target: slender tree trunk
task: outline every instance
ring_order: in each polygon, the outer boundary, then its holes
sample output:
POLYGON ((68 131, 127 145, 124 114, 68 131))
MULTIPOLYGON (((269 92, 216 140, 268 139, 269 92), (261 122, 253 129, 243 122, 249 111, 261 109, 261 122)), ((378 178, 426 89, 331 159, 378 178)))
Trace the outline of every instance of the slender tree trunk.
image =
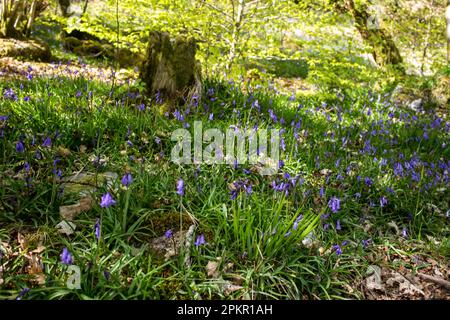
POLYGON ((13 4, 9 12, 6 16, 6 18, 3 22, 1 33, 6 37, 10 37, 14 38, 19 36, 19 32, 15 29, 14 24, 15 26, 17 15, 18 17, 19 12, 23 7, 23 2, 22 0, 18 0, 13 2, 13 4))
POLYGON ((81 16, 82 16, 86 13, 88 6, 89 0, 85 0, 83 7, 81 16))
POLYGON ((447 33, 446 31, 447 37, 447 62, 449 62, 450 64, 450 0, 448 0, 448 2, 446 11, 446 15, 447 33))
POLYGON ((432 0, 430 6, 429 11, 430 9, 428 20, 429 18, 427 30, 425 43, 422 58, 421 70, 421 74, 423 77, 425 68, 427 54, 430 43, 431 29, 433 18, 433 12, 434 0, 432 0))
POLYGON ((397 47, 393 39, 390 34, 379 26, 375 26, 369 27, 372 18, 369 14, 366 6, 362 4, 360 8, 356 8, 354 0, 335 0, 334 3, 338 11, 347 11, 352 15, 355 21, 355 25, 358 31, 365 42, 372 47, 374 59, 380 66, 395 65, 402 71, 404 71, 401 65, 403 60, 397 47))
POLYGON ((233 2, 233 14, 234 22, 233 26, 232 39, 229 54, 228 62, 226 68, 227 72, 229 72, 230 71, 235 58, 236 58, 237 48, 237 47, 239 43, 241 28, 242 23, 244 18, 245 0, 238 0, 238 4, 236 14, 236 16, 234 16, 234 0, 232 0, 233 2))
POLYGON ((31 32, 32 27, 34 23, 36 14, 37 0, 33 0, 32 5, 31 3, 30 11, 26 27, 26 36, 29 37, 31 32))

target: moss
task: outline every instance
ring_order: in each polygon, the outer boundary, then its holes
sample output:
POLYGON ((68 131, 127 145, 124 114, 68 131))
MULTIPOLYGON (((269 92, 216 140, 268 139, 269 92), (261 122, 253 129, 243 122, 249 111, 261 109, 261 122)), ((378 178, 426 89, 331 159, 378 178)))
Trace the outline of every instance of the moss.
POLYGON ((51 58, 51 53, 50 49, 47 44, 37 39, 22 40, 12 39, 0 39, 0 57, 8 57, 28 59, 30 60, 48 62, 51 58))
POLYGON ((149 38, 149 43, 143 65, 141 71, 141 78, 146 84, 148 93, 153 96, 158 92, 162 95, 164 99, 175 100, 182 98, 186 98, 192 90, 195 90, 199 83, 200 73, 198 63, 195 59, 197 45, 195 39, 191 38, 178 37, 172 39, 168 33, 155 32, 151 32, 149 38))

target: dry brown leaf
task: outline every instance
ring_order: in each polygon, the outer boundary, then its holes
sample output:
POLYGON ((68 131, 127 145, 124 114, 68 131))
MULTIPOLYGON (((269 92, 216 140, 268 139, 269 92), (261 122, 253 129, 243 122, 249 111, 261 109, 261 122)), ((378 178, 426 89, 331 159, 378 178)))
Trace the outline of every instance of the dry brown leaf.
POLYGON ((80 153, 82 154, 86 153, 87 147, 84 145, 80 145, 79 150, 80 153))
POLYGON ((26 251, 26 250, 28 246, 28 240, 24 235, 19 232, 18 231, 17 238, 18 242, 22 251, 26 251))
POLYGON ((39 246, 35 249, 29 252, 31 253, 38 254, 43 252, 46 248, 46 247, 41 245, 39 246))
POLYGON ((425 293, 419 288, 411 283, 410 281, 400 274, 396 272, 393 272, 393 277, 387 279, 386 284, 390 286, 395 286, 397 283, 399 286, 399 291, 404 294, 412 296, 418 294, 425 297, 425 293))
POLYGON ((219 257, 217 261, 210 261, 208 262, 206 268, 208 278, 209 277, 215 279, 219 278, 219 273, 218 269, 219 265, 221 259, 219 257))
POLYGON ((225 295, 226 296, 227 296, 236 291, 243 289, 243 287, 241 286, 235 285, 227 281, 227 282, 224 283, 223 287, 223 291, 225 295))
POLYGON ((93 204, 93 199, 89 196, 85 196, 76 204, 71 205, 67 206, 61 206, 60 209, 60 214, 61 218, 70 221, 72 221, 79 213, 87 211, 91 209, 93 204))

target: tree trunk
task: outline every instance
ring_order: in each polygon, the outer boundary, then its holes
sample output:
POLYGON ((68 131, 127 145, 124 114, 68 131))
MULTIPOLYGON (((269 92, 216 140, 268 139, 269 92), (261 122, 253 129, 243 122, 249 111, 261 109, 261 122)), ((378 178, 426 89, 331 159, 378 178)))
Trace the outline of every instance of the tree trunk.
POLYGON ((241 28, 242 22, 244 17, 245 1, 246 0, 239 0, 238 3, 236 18, 234 15, 234 0, 232 0, 233 8, 233 17, 234 21, 233 26, 232 39, 229 53, 228 62, 226 68, 227 72, 230 72, 232 66, 235 58, 236 58, 237 47, 239 43, 241 28))
POLYGON ((140 77, 145 82, 148 94, 154 97, 156 95, 158 100, 168 100, 174 102, 181 100, 188 100, 194 95, 200 96, 201 85, 200 76, 200 68, 195 57, 197 45, 193 38, 178 38, 172 39, 168 33, 154 31, 150 33, 149 44, 144 62, 142 66, 140 77))
POLYGON ((363 4, 358 10, 353 0, 343 0, 343 8, 341 1, 337 0, 333 2, 342 10, 342 8, 351 14, 355 21, 355 25, 363 40, 372 47, 373 51, 372 53, 376 62, 381 66, 391 65, 395 65, 402 71, 404 71, 401 65, 403 60, 397 47, 391 35, 385 30, 377 26, 373 27, 369 27, 372 18, 367 11, 367 7, 363 4))
POLYGON ((31 30, 35 20, 36 14, 37 0, 33 0, 32 5, 31 3, 30 11, 26 27, 25 32, 27 37, 29 37, 31 32, 31 30))
POLYGON ((450 0, 449 0, 447 5, 446 14, 446 18, 447 30, 446 35, 447 33, 447 62, 450 62, 450 0))
POLYGON ((64 17, 69 17, 70 15, 69 10, 70 4, 70 0, 58 0, 58 6, 61 13, 64 17))
POLYGON ((4 14, 0 31, 1 35, 7 38, 16 38, 20 37, 20 33, 15 29, 15 24, 19 13, 23 6, 23 0, 18 0, 11 4, 10 1, 3 1, 3 6, 4 14))

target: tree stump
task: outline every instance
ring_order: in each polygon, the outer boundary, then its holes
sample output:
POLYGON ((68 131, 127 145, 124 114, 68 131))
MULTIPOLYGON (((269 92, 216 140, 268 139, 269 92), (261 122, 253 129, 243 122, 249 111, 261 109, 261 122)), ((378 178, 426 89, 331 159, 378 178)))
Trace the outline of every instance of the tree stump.
POLYGON ((159 99, 168 100, 172 102, 188 101, 195 95, 200 97, 201 91, 201 81, 199 64, 195 58, 197 45, 195 39, 179 37, 171 38, 169 34, 165 32, 159 32, 151 31, 149 39, 149 43, 145 58, 141 68, 140 77, 146 85, 147 93, 153 97, 157 95, 159 99))

